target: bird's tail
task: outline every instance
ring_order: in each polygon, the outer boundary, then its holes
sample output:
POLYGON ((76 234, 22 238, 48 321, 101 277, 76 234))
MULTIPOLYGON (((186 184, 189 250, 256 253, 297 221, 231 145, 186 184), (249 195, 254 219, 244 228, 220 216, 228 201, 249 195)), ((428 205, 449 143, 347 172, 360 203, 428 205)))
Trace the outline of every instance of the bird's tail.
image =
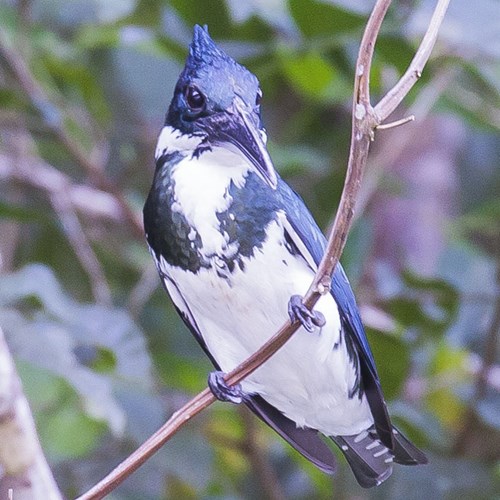
POLYGON ((391 475, 393 462, 405 465, 415 465, 428 463, 425 454, 412 444, 406 437, 393 427, 393 436, 394 446, 392 451, 382 444, 378 438, 373 427, 354 436, 335 436, 331 439, 339 446, 351 468, 357 480, 362 487, 368 488, 379 485, 391 475))

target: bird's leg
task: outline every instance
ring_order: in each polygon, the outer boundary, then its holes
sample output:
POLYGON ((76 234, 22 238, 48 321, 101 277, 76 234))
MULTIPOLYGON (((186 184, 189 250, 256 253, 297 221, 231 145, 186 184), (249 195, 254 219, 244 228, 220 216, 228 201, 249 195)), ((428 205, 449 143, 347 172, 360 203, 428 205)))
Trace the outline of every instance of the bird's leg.
POLYGON ((215 397, 219 400, 225 402, 230 402, 236 404, 240 404, 243 400, 243 393, 240 384, 229 386, 224 379, 225 373, 221 371, 212 371, 208 377, 208 386, 215 397))
POLYGON ((308 332, 314 332, 314 326, 321 327, 325 325, 326 321, 324 315, 318 311, 311 311, 303 304, 301 295, 292 295, 288 304, 288 312, 291 322, 299 321, 308 332))

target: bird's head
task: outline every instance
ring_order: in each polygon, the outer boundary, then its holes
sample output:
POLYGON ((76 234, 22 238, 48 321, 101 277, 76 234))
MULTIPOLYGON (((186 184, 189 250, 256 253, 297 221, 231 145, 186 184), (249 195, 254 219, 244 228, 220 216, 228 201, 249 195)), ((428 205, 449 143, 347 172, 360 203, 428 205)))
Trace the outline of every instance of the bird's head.
POLYGON ((184 134, 202 137, 204 146, 218 146, 237 150, 245 156, 258 173, 274 189, 277 183, 276 173, 266 148, 266 135, 261 123, 260 104, 262 94, 257 78, 245 68, 237 63, 217 47, 209 35, 207 29, 196 25, 185 66, 177 82, 172 100, 166 118, 166 124, 184 134))

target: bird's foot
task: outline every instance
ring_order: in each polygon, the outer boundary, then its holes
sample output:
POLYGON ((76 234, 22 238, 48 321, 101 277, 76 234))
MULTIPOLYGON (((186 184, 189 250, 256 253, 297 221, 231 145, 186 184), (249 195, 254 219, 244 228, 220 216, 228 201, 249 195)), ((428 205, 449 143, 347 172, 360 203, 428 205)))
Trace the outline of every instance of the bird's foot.
POLYGON ((212 371, 208 377, 208 386, 215 397, 219 400, 225 402, 230 402, 236 404, 240 404, 243 400, 243 393, 240 384, 229 386, 224 379, 225 373, 221 371, 212 371))
POLYGON ((292 295, 288 304, 288 312, 291 322, 299 321, 308 332, 313 332, 315 327, 321 327, 325 325, 326 321, 324 315, 318 311, 311 311, 303 304, 301 295, 292 295))

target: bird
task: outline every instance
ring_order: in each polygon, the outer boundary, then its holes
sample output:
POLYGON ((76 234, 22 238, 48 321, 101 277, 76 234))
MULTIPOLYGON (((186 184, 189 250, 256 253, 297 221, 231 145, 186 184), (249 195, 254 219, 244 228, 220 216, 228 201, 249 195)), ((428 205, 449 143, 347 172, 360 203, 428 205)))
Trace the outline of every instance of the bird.
POLYGON ((182 319, 216 368, 208 376, 208 386, 217 399, 245 405, 305 457, 327 474, 336 470, 335 454, 326 443, 329 438, 340 449, 360 485, 367 488, 379 485, 391 475, 394 463, 413 465, 428 463, 425 454, 414 445, 391 423, 374 360, 349 282, 340 263, 335 267, 329 292, 321 297, 312 312, 303 305, 302 298, 311 283, 326 248, 326 239, 304 203, 275 170, 267 148, 267 134, 261 119, 262 92, 257 78, 218 47, 209 35, 208 28, 196 25, 185 65, 178 79, 155 150, 156 167, 152 185, 143 209, 146 240, 163 285, 182 319), (287 316, 301 327, 279 351, 239 384, 229 387, 223 377, 262 346, 283 323, 287 316))

